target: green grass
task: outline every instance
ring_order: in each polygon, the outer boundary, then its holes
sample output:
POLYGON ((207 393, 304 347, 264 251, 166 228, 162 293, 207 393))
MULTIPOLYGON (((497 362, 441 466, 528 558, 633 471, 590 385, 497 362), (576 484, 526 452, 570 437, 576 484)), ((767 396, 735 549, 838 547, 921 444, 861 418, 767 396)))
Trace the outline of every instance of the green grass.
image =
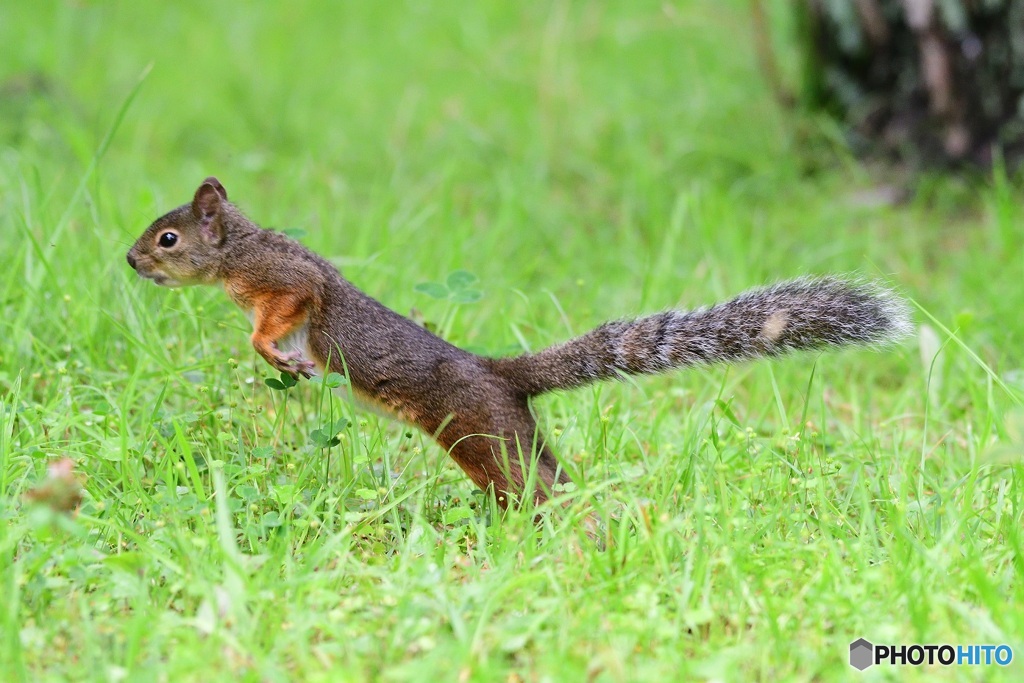
POLYGON ((0 406, 0 670, 5 680, 418 680, 503 681, 830 680, 854 676, 846 661, 849 641, 1010 643, 1018 654, 1010 669, 874 670, 857 676, 1019 680, 1024 649, 1024 409, 1021 191, 1002 175, 969 182, 926 178, 910 204, 894 209, 856 201, 875 182, 829 140, 827 124, 778 111, 754 68, 745 2, 634 2, 288 3, 288 9, 208 3, 10 2, 0 23, 0 406), (355 409, 312 384, 274 392, 262 381, 273 374, 249 347, 247 323, 218 290, 161 290, 135 277, 123 259, 128 246, 155 216, 188 200, 199 181, 210 173, 262 225, 304 231, 303 242, 338 263, 351 281, 403 314, 415 308, 453 343, 492 353, 544 346, 614 317, 709 303, 755 285, 801 274, 852 271, 889 279, 920 304, 921 339, 887 352, 856 351, 673 374, 549 397, 537 405, 562 461, 578 474, 578 503, 534 528, 530 512, 493 513, 458 469, 424 436, 355 409), (47 464, 67 456, 85 478, 85 502, 72 518, 29 504, 24 493, 46 480, 47 464), (459 270, 475 273, 484 296, 478 303, 443 302, 415 289, 459 270), (611 542, 601 550, 580 529, 584 503, 605 517, 611 542), (342 420, 339 444, 323 451, 311 432, 342 420))

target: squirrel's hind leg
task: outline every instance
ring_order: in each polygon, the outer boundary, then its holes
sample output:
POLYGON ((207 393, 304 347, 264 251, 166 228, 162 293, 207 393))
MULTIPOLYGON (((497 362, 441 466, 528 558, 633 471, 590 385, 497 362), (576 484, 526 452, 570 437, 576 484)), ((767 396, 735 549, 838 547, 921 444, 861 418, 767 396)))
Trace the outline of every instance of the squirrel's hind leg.
POLYGON ((522 443, 514 439, 473 434, 450 444, 442 443, 456 462, 483 491, 493 487, 497 503, 504 509, 512 502, 522 500, 525 496, 526 483, 532 473, 533 492, 532 497, 535 506, 545 502, 557 484, 571 481, 566 472, 562 470, 550 449, 539 440, 537 444, 522 443))

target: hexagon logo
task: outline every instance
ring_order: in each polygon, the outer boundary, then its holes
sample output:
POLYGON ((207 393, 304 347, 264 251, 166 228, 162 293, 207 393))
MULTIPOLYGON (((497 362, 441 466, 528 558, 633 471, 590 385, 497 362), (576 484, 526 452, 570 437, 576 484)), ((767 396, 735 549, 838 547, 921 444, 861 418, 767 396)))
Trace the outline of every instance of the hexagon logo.
POLYGON ((863 638, 859 638, 850 644, 850 657, 849 662, 851 666, 861 671, 865 670, 873 664, 873 644, 863 638))

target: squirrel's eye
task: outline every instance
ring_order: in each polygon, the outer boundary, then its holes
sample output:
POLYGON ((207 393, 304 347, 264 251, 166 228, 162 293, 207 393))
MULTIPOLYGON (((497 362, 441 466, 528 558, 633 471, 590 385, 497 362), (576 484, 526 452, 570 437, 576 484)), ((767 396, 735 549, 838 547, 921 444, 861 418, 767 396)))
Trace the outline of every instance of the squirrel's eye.
POLYGON ((173 247, 177 243, 178 237, 175 233, 171 232, 164 232, 160 237, 158 242, 160 247, 167 248, 173 247))

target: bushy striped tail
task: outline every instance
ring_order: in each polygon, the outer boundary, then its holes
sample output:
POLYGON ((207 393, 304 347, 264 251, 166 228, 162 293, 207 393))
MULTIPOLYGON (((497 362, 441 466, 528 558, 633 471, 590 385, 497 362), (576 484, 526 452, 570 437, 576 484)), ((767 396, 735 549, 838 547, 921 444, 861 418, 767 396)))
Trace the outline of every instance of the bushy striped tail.
POLYGON ((669 311, 637 319, 608 322, 579 337, 532 354, 493 360, 493 369, 526 395, 580 387, 593 382, 625 375, 655 374, 682 367, 777 356, 790 352, 856 345, 877 346, 896 342, 912 333, 908 306, 899 296, 874 283, 830 277, 807 277, 748 291, 729 301, 689 312, 669 311))

